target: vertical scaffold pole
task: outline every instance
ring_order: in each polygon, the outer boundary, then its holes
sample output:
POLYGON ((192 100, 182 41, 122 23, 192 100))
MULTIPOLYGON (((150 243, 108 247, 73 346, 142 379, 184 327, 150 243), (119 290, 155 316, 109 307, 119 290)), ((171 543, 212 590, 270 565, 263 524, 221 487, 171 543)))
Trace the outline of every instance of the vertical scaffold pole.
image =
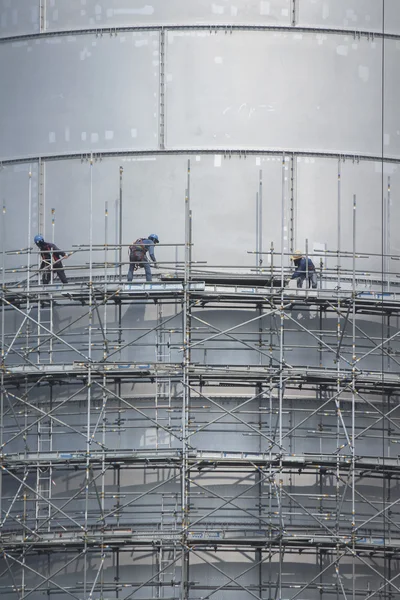
POLYGON ((280 359, 279 357, 280 371, 279 398, 279 446, 282 447, 283 427, 282 413, 283 409, 283 355, 284 349, 283 345, 284 325, 284 300, 283 296, 284 292, 284 246, 285 238, 284 234, 285 230, 285 169, 286 163, 285 154, 282 155, 282 185, 281 208, 281 290, 280 313, 280 359))
POLYGON ((275 242, 271 241, 270 248, 270 292, 272 295, 274 283, 274 243, 275 242))
POLYGON ((282 182, 281 205, 281 287, 283 290, 284 284, 284 255, 285 233, 285 195, 286 197, 285 190, 285 176, 286 158, 284 153, 282 156, 282 179, 281 184, 282 182))
MULTIPOLYGON (((337 382, 336 392, 337 396, 336 407, 336 431, 337 453, 336 476, 336 497, 337 507, 339 507, 340 489, 340 467, 339 463, 340 447, 340 428, 341 406, 341 373, 340 350, 342 334, 341 331, 341 301, 340 297, 341 277, 341 157, 338 161, 337 180, 337 268, 337 284, 336 288, 337 292, 337 353, 336 360, 337 382)), ((336 524, 337 532, 339 535, 339 530, 340 516, 339 509, 337 509, 336 518, 336 524)), ((339 545, 337 545, 337 558, 339 555, 339 545)))
POLYGON ((46 233, 45 212, 45 206, 46 202, 45 193, 45 161, 39 157, 38 168, 38 179, 39 177, 38 186, 38 232, 45 237, 46 233))
MULTIPOLYGON (((119 166, 119 189, 118 210, 118 236, 119 250, 118 254, 119 260, 119 285, 122 285, 122 256, 123 226, 123 167, 119 166)), ((122 304, 120 299, 117 305, 118 331, 118 348, 120 349, 122 345, 122 304)), ((118 497, 117 504, 119 507, 120 497, 120 471, 119 467, 117 471, 118 485, 118 497)), ((122 387, 121 382, 121 378, 118 378, 117 385, 117 393, 119 398, 121 398, 121 393, 122 387)), ((118 402, 118 423, 121 423, 121 399, 118 402)), ((122 353, 119 351, 119 360, 122 360, 122 353)), ((117 520, 119 524, 119 511, 117 514, 117 520)))
POLYGON ((308 261, 309 255, 308 240, 306 237, 305 241, 305 245, 306 263, 306 298, 308 297, 309 283, 309 274, 308 261))
POLYGON ((340 285, 341 263, 341 160, 339 157, 338 163, 337 186, 337 290, 340 291, 340 285))
POLYGON ((356 270, 356 252, 355 248, 356 244, 356 195, 353 195, 353 202, 352 229, 353 241, 352 264, 352 288, 353 298, 355 297, 356 289, 356 282, 355 278, 356 270))
POLYGON ((387 256, 386 257, 386 266, 387 286, 387 290, 390 291, 390 270, 391 237, 391 179, 388 175, 387 188, 387 204, 386 227, 386 248, 385 252, 387 256))
MULTIPOLYGON (((106 430, 107 426, 106 409, 108 397, 106 392, 107 386, 107 376, 105 372, 103 375, 102 408, 103 412, 102 425, 102 465, 101 488, 101 510, 103 518, 102 527, 103 527, 102 532, 104 532, 105 522, 104 523, 105 500, 105 485, 106 463, 105 449, 106 447, 106 430)), ((108 275, 107 267, 108 257, 108 201, 105 201, 105 228, 104 232, 105 240, 105 251, 104 258, 105 262, 104 277, 104 298, 103 327, 103 360, 106 361, 108 356, 107 325, 107 304, 106 299, 108 292, 108 283, 107 279, 108 275)), ((104 569, 101 570, 101 579, 100 584, 101 588, 100 597, 103 598, 104 574, 104 569)))
POLYGON ((160 32, 159 47, 159 147, 161 150, 165 149, 165 97, 166 99, 165 90, 165 53, 166 49, 165 38, 166 34, 164 28, 162 27, 160 32))
MULTIPOLYGON (((54 308, 53 297, 52 292, 49 297, 50 301, 49 312, 49 322, 48 326, 52 335, 53 331, 53 326, 54 308)), ((55 208, 51 208, 52 238, 52 243, 55 244, 55 208)), ((52 363, 53 361, 53 337, 51 336, 49 344, 49 362, 52 363)), ((54 256, 52 251, 50 255, 51 261, 50 269, 51 279, 51 283, 55 282, 54 281, 54 273, 53 266, 54 256)))
MULTIPOLYGON (((28 223, 27 242, 28 254, 27 259, 28 263, 27 268, 28 273, 27 284, 27 302, 29 302, 30 278, 31 272, 30 274, 31 268, 31 232, 32 210, 32 169, 31 164, 29 168, 28 179, 28 223)), ((27 312, 29 312, 28 309, 30 307, 27 307, 27 312)))
POLYGON ((352 594, 353 600, 356 600, 355 583, 355 579, 356 575, 355 570, 355 559, 356 529, 355 514, 355 487, 356 483, 355 462, 355 413, 356 391, 356 362, 357 358, 356 353, 356 309, 355 305, 356 291, 356 205, 357 207, 356 195, 353 195, 353 205, 352 234, 353 238, 352 259, 352 392, 351 425, 351 450, 352 472, 352 546, 353 550, 352 563, 352 594))
MULTIPOLYGON (((46 202, 45 193, 45 161, 39 157, 38 166, 38 225, 37 232, 45 238, 46 236, 46 219, 45 206, 46 202)), ((38 254, 39 262, 37 266, 38 268, 37 283, 40 284, 40 280, 41 276, 39 269, 40 263, 40 254, 38 254)), ((39 361, 39 355, 40 351, 38 349, 38 363, 39 361)), ((40 311, 40 303, 38 309, 38 315, 40 311)), ((40 328, 38 325, 38 333, 40 333, 40 328)))
POLYGON ((120 283, 122 280, 122 234, 123 212, 123 168, 124 167, 120 166, 119 171, 119 277, 120 283))
POLYGON ((55 243, 55 208, 52 208, 51 211, 51 215, 52 233, 52 243, 55 243))
POLYGON ((293 154, 290 159, 290 212, 289 235, 289 250, 292 255, 295 251, 296 239, 296 160, 297 160, 293 154))
MULTIPOLYGON (((341 309, 340 286, 340 255, 341 233, 340 225, 341 219, 341 159, 339 157, 337 171, 337 263, 336 267, 337 277, 337 334, 336 338, 337 342, 336 365, 336 446, 337 459, 336 468, 336 532, 339 536, 340 510, 340 425, 341 403, 341 363, 340 359, 341 333, 341 309)), ((339 543, 337 544, 336 551, 337 558, 339 557, 340 551, 339 543)), ((338 563, 338 577, 340 577, 339 568, 340 565, 338 563)))
MULTIPOLYGON (((283 372, 284 350, 284 285, 285 281, 284 276, 285 222, 285 201, 286 197, 285 190, 285 185, 286 178, 285 174, 286 168, 286 158, 284 153, 282 156, 282 183, 281 206, 281 287, 280 310, 279 362, 280 371, 279 374, 279 443, 280 449, 279 472, 282 472, 283 465, 282 458, 283 422, 283 397, 284 393, 283 386, 283 372)), ((282 579, 284 550, 280 536, 279 556, 278 591, 278 598, 282 598, 282 579)), ((283 518, 282 509, 282 499, 283 495, 282 490, 283 480, 280 478, 278 487, 279 519, 280 527, 282 527, 283 518)))
MULTIPOLYGON (((387 103, 386 96, 387 87, 386 82, 386 34, 385 30, 387 21, 386 18, 386 9, 388 2, 382 0, 382 29, 381 62, 381 104, 382 108, 381 113, 381 181, 382 205, 384 202, 383 193, 384 185, 385 135, 385 130, 387 126, 385 107, 387 103)), ((390 524, 387 531, 388 524, 387 517, 392 513, 388 510, 390 506, 391 477, 383 477, 382 487, 383 537, 383 545, 386 546, 386 537, 388 533, 390 537, 390 524)), ((385 317, 384 312, 384 284, 382 280, 382 296, 381 329, 382 350, 381 357, 382 401, 385 393, 384 378, 384 356, 383 352, 384 332, 385 317)), ((385 465, 385 459, 388 449, 390 457, 390 444, 389 439, 386 435, 390 436, 391 425, 384 418, 382 422, 382 443, 383 465, 385 465)), ((384 554, 383 577, 386 581, 386 585, 390 583, 391 575, 391 563, 390 552, 384 554)), ((391 586, 388 585, 384 593, 385 599, 391 600, 396 594, 391 586)), ((388 213, 389 207, 390 190, 388 181, 388 213)), ((385 252, 385 245, 381 243, 382 251, 385 252)), ((384 269, 384 258, 380 267, 384 269)), ((390 393, 388 392, 388 403, 390 404, 390 393)), ((354 587, 353 589, 353 600, 355 600, 354 587)), ((388 349, 390 354, 390 346, 388 349)))
MULTIPOLYGON (((107 304, 106 299, 108 292, 108 226, 109 222, 108 215, 108 201, 105 201, 105 228, 104 232, 105 240, 105 253, 104 257, 105 261, 104 280, 104 301, 103 324, 103 360, 106 361, 108 356, 107 325, 107 304)), ((102 515, 104 515, 105 507, 105 485, 106 463, 105 459, 106 437, 106 429, 107 425, 106 412, 106 406, 108 398, 106 393, 107 385, 107 377, 105 372, 103 378, 103 394, 102 392, 103 406, 102 433, 102 467, 101 490, 101 507, 102 515)), ((104 570, 102 570, 101 577, 101 586, 103 589, 104 581, 104 570)), ((105 526, 104 520, 102 525, 105 526)))
POLYGON ((291 0, 291 24, 293 27, 296 26, 297 18, 297 0, 291 0))
POLYGON ((260 269, 262 268, 263 260, 262 256, 263 248, 262 238, 263 234, 262 220, 263 218, 263 178, 262 169, 260 169, 259 176, 259 190, 258 194, 259 198, 259 216, 258 220, 259 228, 258 236, 259 242, 259 248, 258 265, 260 269))
POLYGON ((255 260, 256 264, 256 271, 258 271, 259 257, 259 205, 259 192, 257 192, 256 195, 256 217, 255 221, 256 237, 256 256, 255 260))
POLYGON ((89 172, 90 176, 89 183, 90 187, 89 196, 89 298, 88 327, 88 358, 87 385, 87 421, 86 428, 87 432, 86 439, 86 470, 85 475, 86 479, 85 492, 84 527, 85 536, 84 539, 84 597, 87 597, 88 577, 88 555, 87 557, 88 527, 89 493, 90 475, 91 426, 91 389, 92 383, 91 379, 92 339, 93 315, 93 283, 92 279, 93 273, 92 271, 93 267, 93 156, 91 155, 89 164, 90 168, 89 172))
MULTIPOLYGON (((27 294, 26 311, 28 315, 30 311, 30 294, 31 258, 31 224, 32 202, 32 166, 29 164, 28 179, 28 233, 27 246, 28 250, 27 267, 27 294)), ((24 546, 22 556, 21 599, 25 597, 25 583, 26 571, 25 567, 26 561, 26 549, 24 546)), ((22 516, 23 527, 25 528, 28 519, 27 500, 29 496, 25 488, 23 495, 23 518, 22 516)), ((29 348, 30 323, 27 320, 26 327, 26 348, 29 348)), ((27 428, 28 424, 28 413, 27 406, 24 407, 24 427, 27 428)), ((25 382, 25 394, 28 395, 28 380, 26 377, 25 382)), ((27 437, 24 438, 25 451, 28 451, 27 437)), ((27 476, 27 467, 24 468, 24 476, 27 476)))
MULTIPOLYGON (((119 168, 119 191, 118 214, 119 219, 118 232, 119 242, 118 240, 119 248, 119 278, 120 286, 122 283, 122 234, 123 212, 123 168, 121 165, 119 168)), ((122 342, 122 304, 120 300, 117 305, 118 315, 118 347, 121 348, 122 342)), ((120 398, 121 387, 120 378, 118 381, 118 394, 120 398)), ((123 358, 120 354, 120 360, 123 358)))
MULTIPOLYGON (((28 175, 28 220, 27 243, 28 254, 27 257, 27 283, 26 310, 26 314, 30 314, 30 288, 31 266, 31 231, 32 209, 32 167, 30 164, 28 175)), ((26 348, 29 349, 29 335, 31 327, 30 323, 27 319, 26 326, 26 348)))
MULTIPOLYGON (((262 499, 262 478, 261 469, 256 469, 255 474, 257 485, 257 489, 259 498, 258 511, 258 516, 259 518, 258 525, 261 531, 263 526, 262 519, 263 512, 262 499)), ((256 385, 256 392, 258 399, 258 427, 260 432, 262 431, 264 424, 264 420, 262 407, 264 400, 263 386, 261 382, 256 385)), ((262 554, 261 549, 256 549, 256 559, 259 564, 258 569, 258 592, 260 599, 262 596, 263 575, 262 564, 262 554)), ((263 347, 263 327, 262 323, 263 305, 261 303, 256 306, 256 311, 257 309, 259 318, 260 316, 258 334, 258 346, 261 351, 263 347)), ((263 453, 261 434, 258 440, 258 449, 259 453, 263 453)), ((259 354, 259 364, 262 365, 263 358, 261 352, 259 354)))
MULTIPOLYGON (((52 234, 52 242, 54 245, 55 241, 55 208, 52 208, 51 210, 51 214, 52 234)), ((54 275, 52 265, 51 266, 50 272, 51 274, 51 283, 53 283, 53 279, 54 275)), ((52 262, 54 258, 52 252, 51 255, 51 260, 52 262)))
POLYGON ((107 297, 108 289, 108 225, 109 221, 108 216, 108 201, 105 201, 105 213, 104 215, 105 219, 104 232, 105 238, 104 271, 104 306, 103 327, 104 331, 103 350, 103 360, 107 359, 108 350, 107 337, 107 303, 105 299, 107 297))
POLYGON ((185 250, 184 273, 183 340, 183 395, 182 418, 182 487, 181 492, 182 498, 181 502, 182 508, 182 538, 181 542, 182 554, 182 573, 181 592, 182 600, 187 600, 189 596, 189 555, 187 547, 188 509, 189 497, 188 480, 189 476, 188 469, 188 418, 190 401, 189 378, 190 352, 190 292, 189 288, 190 284, 191 258, 191 222, 192 220, 190 206, 190 187, 191 165, 190 160, 188 160, 187 167, 187 185, 185 199, 185 250))
POLYGON ((46 9, 47 1, 45 0, 39 0, 39 32, 42 33, 46 31, 46 9))

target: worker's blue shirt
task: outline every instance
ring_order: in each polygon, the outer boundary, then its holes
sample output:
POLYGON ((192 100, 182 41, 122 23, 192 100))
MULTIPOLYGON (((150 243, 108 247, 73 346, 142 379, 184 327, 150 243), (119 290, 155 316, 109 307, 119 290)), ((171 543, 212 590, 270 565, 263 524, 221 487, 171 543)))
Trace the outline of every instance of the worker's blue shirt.
POLYGON ((156 262, 156 260, 154 252, 154 248, 155 246, 153 241, 147 238, 143 238, 142 243, 145 247, 149 254, 153 262, 156 262))
POLYGON ((302 257, 300 261, 296 267, 296 269, 292 275, 291 279, 299 277, 305 277, 307 272, 307 260, 308 262, 308 271, 309 273, 313 271, 315 271, 315 267, 311 259, 310 258, 306 259, 305 257, 302 257))

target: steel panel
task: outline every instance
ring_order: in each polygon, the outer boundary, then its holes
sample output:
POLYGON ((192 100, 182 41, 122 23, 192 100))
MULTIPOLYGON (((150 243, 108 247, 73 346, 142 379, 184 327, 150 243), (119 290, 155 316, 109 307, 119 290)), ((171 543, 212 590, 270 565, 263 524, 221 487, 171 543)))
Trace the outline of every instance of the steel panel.
POLYGON ((0 6, 0 38, 17 35, 32 34, 39 32, 40 5, 39 0, 3 0, 0 6))
POLYGON ((399 5, 398 0, 385 0, 384 6, 385 22, 385 32, 388 33, 400 34, 400 16, 399 5))
POLYGON ((356 41, 350 36, 323 36, 311 34, 236 32, 232 34, 201 32, 169 32, 167 52, 167 144, 173 147, 185 146, 225 148, 238 147, 321 150, 338 152, 379 153, 381 148, 381 41, 362 39, 356 41), (240 79, 234 75, 241 72, 240 79))
POLYGON ((385 69, 384 73, 385 83, 385 88, 382 90, 384 106, 384 112, 383 117, 384 128, 383 149, 384 155, 393 156, 400 158, 400 119, 398 107, 398 100, 400 92, 399 66, 400 54, 400 41, 395 41, 387 40, 385 43, 385 69))
POLYGON ((297 2, 298 10, 297 25, 308 25, 318 27, 345 29, 356 31, 364 30, 373 31, 382 31, 382 0, 300 0, 297 2))
POLYGON ((218 0, 212 3, 207 0, 192 0, 188 2, 184 0, 151 0, 147 3, 129 0, 87 0, 84 4, 79 0, 69 0, 67 4, 64 0, 47 0, 47 27, 51 30, 58 30, 74 28, 129 26, 136 25, 226 23, 245 24, 243 23, 290 24, 290 0, 218 0))
POLYGON ((9 157, 76 152, 144 147, 151 148, 157 146, 158 72, 158 34, 151 33, 130 33, 114 37, 78 36, 33 40, 3 45, 0 57, 0 70, 4 92, 1 97, 1 126, 0 157, 9 157), (140 81, 142 94, 136 93, 140 81))

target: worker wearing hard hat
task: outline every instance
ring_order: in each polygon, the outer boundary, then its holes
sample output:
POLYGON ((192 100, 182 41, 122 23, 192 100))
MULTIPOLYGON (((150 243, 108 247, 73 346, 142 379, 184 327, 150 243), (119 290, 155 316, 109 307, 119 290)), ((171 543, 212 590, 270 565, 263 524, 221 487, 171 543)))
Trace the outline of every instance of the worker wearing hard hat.
POLYGON ((34 237, 34 241, 36 245, 40 250, 41 258, 40 270, 42 273, 42 284, 48 284, 51 280, 51 271, 58 275, 59 278, 63 284, 69 283, 64 271, 63 264, 60 258, 68 256, 65 252, 61 250, 53 243, 45 241, 42 235, 39 234, 34 237))
POLYGON ((151 282, 152 280, 152 275, 150 265, 146 255, 147 251, 149 253, 150 257, 153 262, 155 267, 157 267, 157 265, 154 251, 155 245, 159 243, 159 239, 157 234, 151 234, 146 238, 139 238, 130 246, 128 252, 130 264, 127 277, 128 282, 132 281, 134 271, 141 267, 143 267, 145 271, 146 281, 151 282))
POLYGON ((314 264, 311 259, 304 256, 300 250, 296 250, 291 258, 295 266, 295 270, 292 275, 290 279, 297 279, 297 288, 302 288, 304 280, 308 277, 308 281, 309 287, 317 288, 317 277, 314 264))

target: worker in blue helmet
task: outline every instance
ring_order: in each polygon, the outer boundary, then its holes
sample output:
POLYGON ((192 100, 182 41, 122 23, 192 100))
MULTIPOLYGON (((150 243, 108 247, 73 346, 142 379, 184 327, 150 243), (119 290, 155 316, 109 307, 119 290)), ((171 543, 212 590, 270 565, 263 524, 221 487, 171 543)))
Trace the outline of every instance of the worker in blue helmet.
POLYGON ((154 251, 155 245, 159 243, 159 239, 157 234, 151 234, 146 238, 138 238, 129 248, 129 260, 130 264, 127 279, 128 281, 132 281, 133 277, 133 271, 141 267, 145 268, 146 281, 152 281, 152 275, 150 265, 146 255, 148 253, 156 268, 157 266, 156 259, 154 251))
POLYGON ((42 235, 39 234, 34 237, 34 241, 40 250, 41 258, 40 270, 42 271, 42 284, 48 284, 51 280, 51 271, 57 274, 62 283, 66 284, 68 281, 65 274, 61 258, 66 256, 65 252, 61 250, 53 243, 45 241, 42 235))
POLYGON ((310 258, 306 258, 300 250, 296 250, 291 258, 295 266, 295 270, 292 275, 290 279, 297 279, 297 287, 302 288, 304 281, 308 275, 308 285, 313 288, 317 288, 317 276, 314 264, 310 258))

